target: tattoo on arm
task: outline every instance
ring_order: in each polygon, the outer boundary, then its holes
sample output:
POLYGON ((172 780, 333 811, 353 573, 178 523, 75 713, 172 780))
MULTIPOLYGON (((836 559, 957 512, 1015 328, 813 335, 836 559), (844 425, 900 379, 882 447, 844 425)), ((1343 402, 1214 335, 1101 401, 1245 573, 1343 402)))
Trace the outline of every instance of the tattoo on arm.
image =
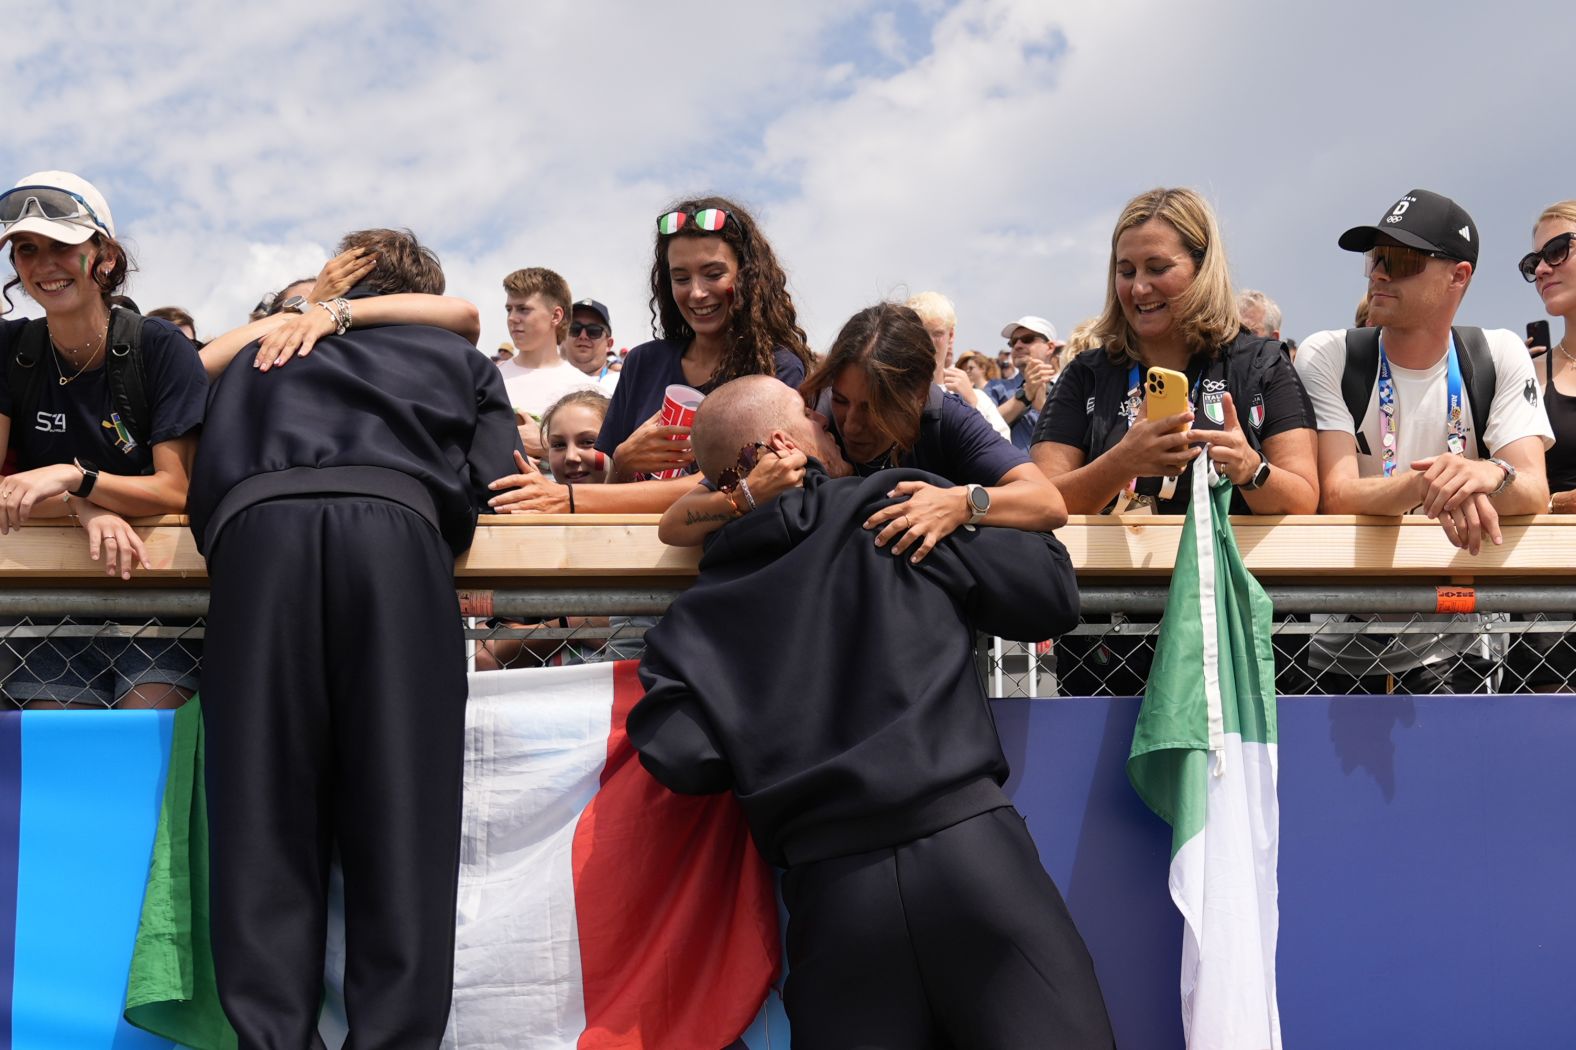
POLYGON ((714 522, 727 522, 734 516, 726 513, 707 513, 690 510, 686 513, 685 525, 714 522))

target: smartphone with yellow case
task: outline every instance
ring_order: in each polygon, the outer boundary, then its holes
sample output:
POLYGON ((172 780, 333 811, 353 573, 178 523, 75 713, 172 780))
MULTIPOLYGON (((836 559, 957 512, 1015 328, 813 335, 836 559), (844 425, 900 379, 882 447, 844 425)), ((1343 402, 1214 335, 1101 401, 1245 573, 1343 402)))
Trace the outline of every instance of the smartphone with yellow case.
MULTIPOLYGON (((1145 387, 1147 419, 1154 420, 1186 412, 1189 407, 1187 393, 1187 377, 1181 373, 1166 368, 1152 367, 1148 369, 1145 387)), ((1186 429, 1186 423, 1175 428, 1179 431, 1186 429)))

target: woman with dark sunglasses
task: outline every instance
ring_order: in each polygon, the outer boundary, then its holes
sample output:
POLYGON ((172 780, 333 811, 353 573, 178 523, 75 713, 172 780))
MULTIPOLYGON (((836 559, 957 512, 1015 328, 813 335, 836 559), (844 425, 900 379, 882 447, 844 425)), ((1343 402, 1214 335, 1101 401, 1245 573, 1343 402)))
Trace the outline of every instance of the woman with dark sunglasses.
POLYGON ((1545 454, 1551 498, 1549 510, 1554 513, 1576 513, 1576 344, 1576 263, 1571 260, 1572 241, 1576 238, 1576 199, 1550 205, 1539 217, 1533 235, 1534 250, 1521 260, 1519 268, 1524 278, 1535 285, 1548 314, 1563 321, 1562 335, 1545 354, 1544 400, 1556 444, 1545 454))
MULTIPOLYGON (((1533 250, 1518 263, 1521 275, 1536 287, 1548 315, 1563 320, 1561 336, 1546 350, 1542 375, 1543 399, 1555 444, 1544 452, 1552 513, 1576 513, 1576 260, 1572 259, 1572 243, 1576 236, 1576 200, 1566 200, 1548 206, 1537 219, 1532 238, 1533 250)), ((1506 654, 1506 692, 1523 688, 1545 692, 1567 692, 1576 676, 1576 645, 1565 635, 1547 632, 1522 632, 1513 636, 1506 654)))
MULTIPOLYGON (((127 579, 148 554, 126 518, 182 512, 208 385, 195 347, 175 326, 110 305, 134 266, 117 238, 108 203, 92 184, 67 172, 39 172, 0 196, 0 245, 7 245, 16 276, 4 286, 7 313, 12 289, 19 288, 45 311, 42 320, 0 319, 0 445, 14 456, 16 471, 0 479, 0 532, 10 532, 29 520, 71 518, 86 531, 91 557, 103 560, 107 574, 127 579)), ((13 702, 145 707, 178 705, 195 687, 196 656, 182 642, 58 637, 34 648, 3 684, 13 702)))
POLYGON ((496 512, 662 512, 695 486, 693 476, 648 481, 648 477, 678 468, 691 475, 695 467, 687 427, 664 426, 659 420, 667 386, 678 384, 706 393, 730 379, 757 374, 771 375, 796 388, 803 379, 810 359, 805 334, 799 326, 784 272, 754 218, 736 203, 720 196, 679 201, 658 217, 650 287, 650 309, 660 337, 629 351, 596 447, 613 460, 609 484, 570 487, 548 481, 534 469, 496 481, 493 488, 510 490, 492 501, 496 512))
MULTIPOLYGON (((948 488, 915 481, 900 483, 892 492, 908 498, 876 512, 865 524, 877 546, 891 545, 892 554, 920 562, 941 540, 963 526, 981 524, 1047 531, 1065 523, 1066 511, 1059 493, 1032 465, 1025 454, 997 434, 972 407, 934 383, 935 348, 918 314, 908 307, 885 302, 858 312, 844 325, 825 358, 801 389, 815 419, 830 430, 852 471, 863 477, 889 467, 914 467, 953 482, 948 488)), ((658 536, 671 545, 695 545, 727 519, 766 501, 797 482, 804 466, 801 458, 761 457, 743 479, 744 502, 698 488, 665 515, 658 536)))

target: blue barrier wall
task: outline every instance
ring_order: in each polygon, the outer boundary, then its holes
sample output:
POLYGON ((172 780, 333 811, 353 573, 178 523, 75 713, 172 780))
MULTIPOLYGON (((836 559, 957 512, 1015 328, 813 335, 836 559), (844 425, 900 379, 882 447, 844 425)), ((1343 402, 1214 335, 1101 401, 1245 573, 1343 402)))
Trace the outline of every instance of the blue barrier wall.
MULTIPOLYGON (((1576 823, 1570 753, 1576 746, 1576 696, 1291 698, 1280 701, 1281 921, 1278 974, 1284 1036, 1287 1047, 1495 1048, 1576 1046, 1576 823)), ((1181 925, 1165 889, 1170 830, 1144 807, 1125 780, 1125 760, 1139 703, 1135 700, 997 701, 994 710, 1015 774, 1009 786, 1094 955, 1122 1047, 1182 1047, 1178 994, 1181 925)))

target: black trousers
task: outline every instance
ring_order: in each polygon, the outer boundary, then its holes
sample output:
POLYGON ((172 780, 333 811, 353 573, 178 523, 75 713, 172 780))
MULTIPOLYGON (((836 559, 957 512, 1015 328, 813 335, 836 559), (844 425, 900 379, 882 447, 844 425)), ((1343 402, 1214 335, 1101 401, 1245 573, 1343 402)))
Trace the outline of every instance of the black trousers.
POLYGON ((399 504, 358 497, 285 499, 249 507, 227 525, 209 559, 211 595, 202 686, 211 849, 212 938, 221 1001, 244 1049, 295 1050, 320 1045, 315 1028, 322 999, 329 864, 336 843, 344 875, 348 957, 344 991, 351 1033, 346 1048, 388 1050, 439 1046, 451 1001, 467 683, 451 552, 427 521, 399 504))
POLYGON ((842 1048, 1038 1050, 1112 1048, 1114 1038, 1091 958, 1016 809, 1004 806, 901 846, 792 867, 781 884, 789 912, 788 941, 789 972, 784 996, 796 1050, 842 1048))

